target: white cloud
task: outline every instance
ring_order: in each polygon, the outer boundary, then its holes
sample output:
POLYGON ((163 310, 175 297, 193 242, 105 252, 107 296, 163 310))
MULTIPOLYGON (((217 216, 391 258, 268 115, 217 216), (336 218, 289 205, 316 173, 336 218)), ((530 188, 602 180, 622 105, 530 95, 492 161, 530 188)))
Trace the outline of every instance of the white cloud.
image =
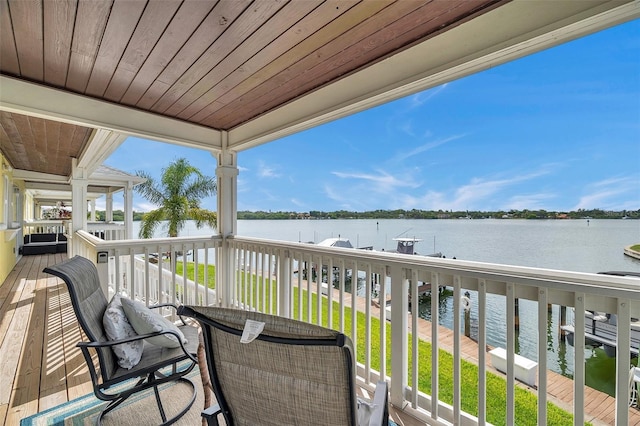
POLYGON ((338 206, 329 208, 328 210, 342 209, 347 210, 367 209, 366 203, 359 203, 357 207, 353 203, 355 198, 357 202, 361 198, 353 195, 358 193, 358 190, 351 187, 349 188, 341 187, 337 189, 329 185, 324 185, 324 192, 328 199, 335 202, 338 206))
POLYGON ((600 208, 605 210, 632 209, 636 209, 640 203, 640 183, 637 178, 627 177, 618 177, 603 180, 598 182, 591 183, 585 187, 586 194, 582 196, 572 210, 600 208))
POLYGON ((298 207, 306 207, 306 204, 303 202, 298 200, 298 199, 293 198, 289 200, 291 203, 298 207))
POLYGON ((262 198, 268 201, 275 201, 279 198, 269 191, 263 188, 260 192, 263 194, 262 198))
POLYGON ((273 166, 269 166, 262 162, 260 162, 258 171, 257 172, 258 176, 262 178, 277 178, 281 176, 281 174, 277 172, 277 168, 273 166))
MULTIPOLYGON (((402 132, 412 137, 417 137, 417 133, 414 127, 413 120, 406 117, 416 112, 412 110, 418 109, 434 97, 442 92, 448 86, 448 82, 440 86, 420 92, 412 96, 406 98, 406 102, 396 104, 400 107, 393 112, 388 118, 386 125, 388 133, 393 136, 397 136, 397 132, 402 132)), ((431 131, 424 131, 422 137, 427 137, 431 135, 431 131)))
MULTIPOLYGON (((436 210, 441 209, 458 211, 472 209, 486 209, 489 204, 495 204, 495 197, 508 188, 550 173, 553 166, 545 165, 538 170, 525 174, 487 178, 474 178, 468 183, 448 192, 431 190, 420 196, 416 196, 409 194, 396 194, 396 198, 400 200, 402 208, 414 208, 430 210, 436 210)), ((502 204, 495 208, 505 208, 501 201, 496 201, 502 204)))
POLYGON ((511 197, 503 207, 506 210, 514 209, 515 210, 547 210, 545 201, 546 202, 557 197, 556 195, 551 193, 539 193, 537 194, 519 195, 511 197))
POLYGON ((407 120, 400 123, 398 123, 396 129, 414 138, 415 134, 413 127, 413 124, 411 120, 407 120))
POLYGON ((450 142, 461 138, 467 135, 463 134, 455 135, 442 139, 426 143, 409 151, 404 151, 394 156, 393 161, 399 162, 432 149, 450 142))
POLYGON ((482 201, 481 205, 486 205, 487 199, 509 187, 521 183, 549 174, 551 171, 551 166, 543 166, 540 169, 527 174, 516 175, 498 179, 491 179, 487 180, 480 178, 473 178, 470 183, 461 187, 456 190, 454 198, 449 208, 455 210, 464 210, 476 205, 477 202, 482 201))
POLYGON ((443 84, 443 85, 427 90, 418 93, 410 97, 410 103, 411 108, 415 108, 419 107, 423 105, 431 99, 442 92, 448 85, 448 83, 443 84))
POLYGON ((346 201, 342 194, 343 194, 343 191, 339 191, 328 185, 325 185, 324 188, 325 195, 331 200, 341 203, 346 201))
POLYGON ((238 193, 242 193, 249 192, 251 188, 250 180, 242 179, 238 176, 237 185, 237 191, 238 193))
MULTIPOLYGON (((151 204, 147 202, 140 202, 138 203, 134 203, 134 208, 133 206, 134 211, 139 212, 148 212, 157 209, 158 206, 151 204)), ((124 209, 123 204, 119 204, 116 206, 117 203, 114 202, 114 210, 122 210, 124 209)))
POLYGON ((376 170, 377 174, 359 173, 349 173, 334 171, 330 173, 336 176, 345 179, 351 179, 360 180, 374 185, 372 189, 378 192, 386 193, 402 187, 416 188, 420 186, 420 183, 413 181, 413 178, 409 176, 398 178, 382 170, 376 170))

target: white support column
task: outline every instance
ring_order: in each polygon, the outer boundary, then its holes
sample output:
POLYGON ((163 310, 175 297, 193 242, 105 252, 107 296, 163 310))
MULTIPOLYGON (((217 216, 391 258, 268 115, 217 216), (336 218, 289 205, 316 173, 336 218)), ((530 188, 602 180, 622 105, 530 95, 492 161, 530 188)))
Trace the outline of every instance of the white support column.
POLYGON ((113 194, 114 193, 110 192, 106 194, 105 219, 105 222, 112 222, 113 220, 113 194))
POLYGON ((91 199, 93 200, 90 200, 90 220, 91 222, 95 222, 96 220, 96 203, 95 199, 91 199))
POLYGON ((237 153, 230 151, 218 153, 218 166, 216 170, 217 180, 217 227, 219 235, 228 236, 236 235, 237 227, 237 178, 238 174, 237 159, 237 153))
POLYGON ((133 239, 133 184, 130 180, 125 188, 124 199, 124 210, 125 232, 125 239, 133 239))
MULTIPOLYGON (((399 407, 404 407, 404 391, 407 386, 408 358, 408 335, 407 331, 408 327, 408 281, 405 276, 405 272, 400 266, 393 266, 391 273, 391 369, 394 372, 390 387, 390 401, 395 405, 399 407)), ((385 304, 383 300, 380 304, 382 310, 385 304)))
MULTIPOLYGON (((218 234, 223 236, 223 245, 217 252, 217 257, 216 280, 219 299, 223 306, 229 306, 232 302, 231 297, 232 293, 234 260, 233 251, 227 244, 227 238, 235 236, 237 229, 237 178, 238 174, 237 159, 237 152, 224 148, 217 156, 217 167, 216 171, 217 181, 217 226, 218 234)), ((227 147, 228 133, 223 132, 223 146, 227 147)))
POLYGON ((73 212, 72 210, 71 249, 69 255, 71 257, 80 251, 78 244, 78 239, 73 237, 78 230, 87 230, 87 216, 88 212, 87 199, 88 175, 88 169, 77 166, 77 159, 72 159, 72 175, 71 179, 72 195, 72 202, 73 212))

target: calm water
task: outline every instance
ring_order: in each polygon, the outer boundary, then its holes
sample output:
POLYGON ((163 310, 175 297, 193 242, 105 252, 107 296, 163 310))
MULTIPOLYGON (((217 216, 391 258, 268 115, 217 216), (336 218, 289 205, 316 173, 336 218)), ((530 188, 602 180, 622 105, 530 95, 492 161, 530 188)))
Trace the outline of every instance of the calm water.
MULTIPOLYGON (((398 236, 422 238, 415 248, 420 253, 442 252, 448 258, 455 257, 459 259, 584 272, 598 272, 608 270, 625 270, 640 271, 640 262, 623 255, 623 248, 628 245, 640 243, 640 221, 632 220, 503 220, 488 219, 484 220, 329 220, 317 221, 303 220, 281 221, 238 221, 238 235, 278 239, 287 241, 318 242, 331 237, 349 238, 354 246, 373 246, 375 250, 395 249, 395 243, 392 239, 398 236)), ((183 235, 196 230, 187 230, 183 235)))
MULTIPOLYGON (((415 249, 421 254, 440 252, 449 258, 583 272, 597 272, 613 270, 640 271, 640 262, 623 254, 623 248, 628 245, 640 243, 640 221, 632 220, 485 220, 340 220, 238 221, 238 235, 291 241, 318 242, 331 237, 349 238, 355 247, 372 246, 377 250, 395 250, 393 238, 399 236, 421 238, 415 249)), ((547 323, 548 364, 551 370, 571 377, 573 372, 573 348, 560 341, 558 333, 559 321, 559 309, 555 305, 547 323)), ((588 347, 585 352, 587 359, 587 384, 612 394, 615 365, 600 348, 588 347)), ((520 329, 516 343, 518 352, 528 358, 537 360, 537 303, 523 300, 520 304, 520 329)), ((498 296, 488 296, 487 341, 492 346, 505 346, 505 298, 498 296)), ((449 296, 440 306, 441 324, 452 328, 453 299, 449 296)), ((472 334, 477 330, 477 308, 473 303, 478 298, 472 293, 472 334)), ((191 226, 180 235, 209 234, 210 230, 198 230, 191 226)), ((431 313, 425 306, 423 316, 428 319, 431 313)))

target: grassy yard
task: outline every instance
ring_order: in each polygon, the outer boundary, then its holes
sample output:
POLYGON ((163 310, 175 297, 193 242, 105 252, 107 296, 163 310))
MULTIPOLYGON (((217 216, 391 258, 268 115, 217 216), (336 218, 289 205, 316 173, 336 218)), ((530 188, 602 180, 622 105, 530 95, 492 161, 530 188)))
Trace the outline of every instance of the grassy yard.
MULTIPOLYGON (((506 382, 504 378, 487 372, 487 421, 496 425, 505 425, 506 405, 506 382)), ((462 390, 461 399, 462 410, 473 415, 477 415, 478 386, 478 368, 475 364, 462 360, 461 386, 462 390)), ((516 386, 515 391, 515 420, 517 425, 537 425, 537 395, 516 386)), ((246 302, 265 310, 258 305, 258 294, 262 295, 263 291, 271 294, 267 296, 274 309, 276 302, 276 282, 253 275, 247 276, 247 286, 241 284, 237 290, 239 299, 243 299, 245 291, 254 297, 246 302)), ((439 350, 438 355, 439 399, 449 404, 453 403, 453 355, 443 350, 439 350)), ((293 317, 305 320, 310 317, 313 323, 318 323, 317 294, 311 293, 311 312, 308 311, 308 292, 303 288, 301 294, 297 286, 293 291, 293 317)), ((427 394, 431 394, 431 361, 432 347, 430 342, 420 340, 418 365, 419 390, 427 394)), ((380 321, 372 317, 370 327, 371 367, 380 371, 380 321)), ((364 313, 357 311, 357 326, 354 344, 358 362, 364 363, 366 351, 365 339, 366 331, 366 318, 364 313)), ((332 323, 328 324, 329 305, 327 298, 323 297, 320 304, 320 324, 338 330, 340 329, 340 305, 335 300, 332 304, 332 323)), ((547 425, 560 425, 573 424, 573 415, 559 408, 551 403, 547 403, 547 425)), ((344 334, 353 337, 351 332, 352 310, 346 306, 342 313, 345 326, 344 334)), ((208 286, 215 289, 215 266, 209 266, 208 275, 208 286)), ((387 342, 386 353, 391 355, 391 326, 387 322, 386 327, 387 342)), ((190 262, 187 266, 187 277, 194 279, 194 266, 190 262)), ((204 268, 202 264, 198 273, 198 282, 204 284, 204 268)), ((182 262, 176 264, 177 274, 182 275, 182 262)), ((244 272, 238 272, 238 282, 244 283, 244 272)), ((392 375, 390 360, 388 355, 386 370, 392 375)), ((412 340, 410 335, 409 340, 409 353, 411 353, 411 344, 412 340)), ((409 362, 409 375, 412 375, 411 362, 409 362)))

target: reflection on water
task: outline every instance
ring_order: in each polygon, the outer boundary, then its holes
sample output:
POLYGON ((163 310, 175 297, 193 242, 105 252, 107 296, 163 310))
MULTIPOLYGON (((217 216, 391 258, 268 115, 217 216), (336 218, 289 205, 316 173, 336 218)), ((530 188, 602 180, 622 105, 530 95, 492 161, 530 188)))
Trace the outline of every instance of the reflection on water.
MULTIPOLYGON (((447 316, 452 316, 449 312, 449 305, 448 300, 451 299, 452 301, 453 292, 450 288, 442 287, 439 292, 438 307, 438 314, 441 319, 447 316)), ((431 296, 430 292, 425 295, 419 296, 418 316, 431 322, 431 296)))
POLYGON ((567 377, 573 378, 573 371, 568 369, 567 358, 567 340, 561 334, 559 341, 554 345, 552 321, 552 311, 548 313, 547 328, 547 353, 556 353, 556 359, 558 368, 557 372, 567 377))

